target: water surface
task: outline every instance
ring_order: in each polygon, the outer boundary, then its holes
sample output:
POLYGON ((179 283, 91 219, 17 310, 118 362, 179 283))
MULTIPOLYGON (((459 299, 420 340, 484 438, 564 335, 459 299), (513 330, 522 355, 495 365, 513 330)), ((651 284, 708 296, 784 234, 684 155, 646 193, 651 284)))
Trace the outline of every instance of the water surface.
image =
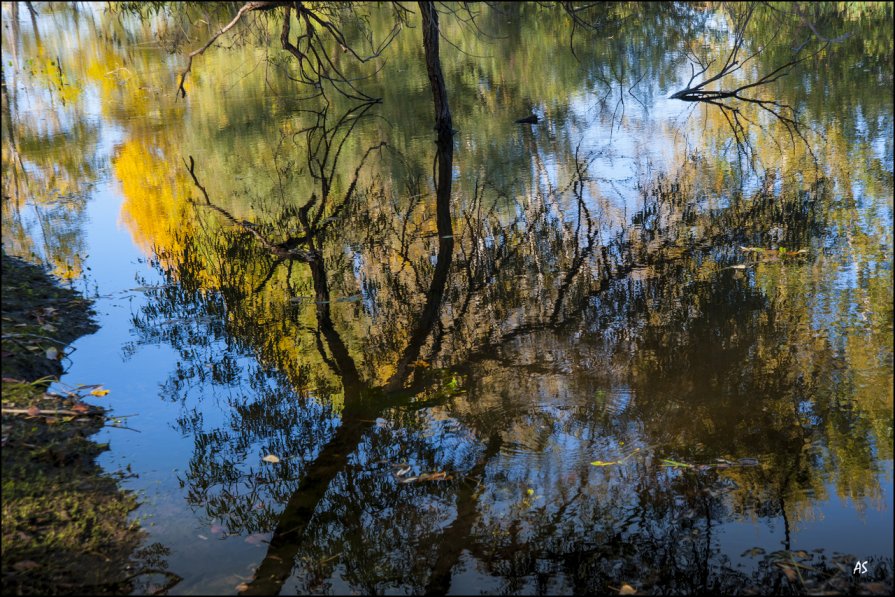
MULTIPOLYGON (((795 586, 774 563, 796 558, 851 568, 856 558, 892 582, 892 362, 893 74, 891 6, 855 7, 815 15, 830 39, 852 32, 757 94, 796 107, 800 135, 757 106, 740 106, 748 128, 738 133, 717 106, 668 99, 691 78, 687 49, 703 58, 727 55, 736 11, 669 4, 621 5, 604 11, 605 36, 578 30, 571 42, 568 16, 536 6, 480 7, 476 28, 443 14, 442 60, 455 126, 450 186, 451 240, 437 230, 434 120, 417 14, 373 67, 345 64, 376 103, 355 102, 329 90, 329 103, 293 81, 296 65, 278 46, 277 22, 256 22, 242 35, 196 59, 184 99, 174 95, 184 54, 208 34, 199 21, 226 22, 227 13, 191 14, 196 27, 163 12, 141 19, 111 13, 105 5, 44 5, 38 14, 3 4, 3 244, 6 251, 44 264, 95 299, 100 332, 75 342, 63 384, 101 384, 112 393, 95 400, 124 418, 98 438, 111 444, 102 466, 127 473, 157 562, 182 577, 171 593, 576 593, 633 587, 676 593, 795 586), (532 109, 543 119, 535 126, 514 123, 532 109)), ((747 48, 767 47, 733 78, 745 84, 785 63, 807 32, 767 11, 756 13, 746 31, 747 48)), ((381 40, 393 25, 391 14, 370 9, 369 29, 381 40)), ((137 592, 152 592, 159 581, 147 574, 137 592)))

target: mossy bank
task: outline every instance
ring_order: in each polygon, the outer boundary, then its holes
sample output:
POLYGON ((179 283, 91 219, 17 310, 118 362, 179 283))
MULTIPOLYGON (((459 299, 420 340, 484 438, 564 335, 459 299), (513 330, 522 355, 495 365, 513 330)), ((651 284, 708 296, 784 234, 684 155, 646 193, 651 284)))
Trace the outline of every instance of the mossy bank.
POLYGON ((105 411, 82 403, 77 392, 60 395, 47 393, 48 383, 63 373, 62 361, 70 342, 97 329, 91 318, 90 302, 76 292, 62 287, 40 268, 2 254, 2 589, 4 594, 129 593, 136 579, 133 555, 145 535, 127 515, 138 505, 133 495, 120 489, 116 479, 104 474, 94 460, 106 447, 88 439, 105 423, 105 411))

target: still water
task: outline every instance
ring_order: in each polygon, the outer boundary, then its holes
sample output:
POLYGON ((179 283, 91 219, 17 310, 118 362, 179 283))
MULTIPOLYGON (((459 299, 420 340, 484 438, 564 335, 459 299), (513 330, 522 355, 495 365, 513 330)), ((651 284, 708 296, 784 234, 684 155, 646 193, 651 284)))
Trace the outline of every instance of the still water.
MULTIPOLYGON (((41 4, 38 13, 3 4, 3 246, 7 252, 44 264, 94 299, 100 331, 74 343, 63 384, 101 384, 112 393, 94 400, 122 418, 96 438, 111 445, 100 462, 141 497, 136 516, 149 533, 143 558, 182 577, 171 593, 575 593, 633 588, 678 593, 741 589, 798 590, 794 569, 833 572, 862 561, 891 583, 893 475, 893 60, 892 5, 832 6, 810 17, 816 32, 782 11, 756 11, 743 29, 745 64, 724 85, 748 85, 792 59, 794 47, 808 58, 749 96, 777 104, 735 103, 732 108, 670 99, 704 63, 717 70, 731 50, 745 7, 624 3, 600 10, 601 33, 571 28, 564 12, 531 5, 479 6, 474 22, 444 13, 441 57, 455 128, 452 157, 438 152, 418 14, 412 14, 379 59, 360 65, 334 50, 335 62, 374 103, 299 84, 296 60, 279 47, 279 15, 252 20, 195 60, 182 98, 174 94, 185 55, 233 16, 231 11, 113 13, 107 4, 41 4), (437 205, 450 205, 449 233, 436 225, 437 205), (515 123, 533 111, 537 125, 515 123)), ((369 6, 365 31, 381 42, 396 24, 393 13, 369 6)), ((136 591, 153 592, 162 581, 147 575, 136 591)), ((348 36, 363 45, 360 26, 348 36)))

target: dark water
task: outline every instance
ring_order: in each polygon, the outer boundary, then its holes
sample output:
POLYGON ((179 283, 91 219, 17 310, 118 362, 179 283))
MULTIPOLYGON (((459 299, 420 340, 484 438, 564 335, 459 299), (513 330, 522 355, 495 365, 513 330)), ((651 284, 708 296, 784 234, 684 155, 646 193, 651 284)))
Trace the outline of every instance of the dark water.
MULTIPOLYGON (((183 55, 229 13, 177 15, 118 16, 102 5, 40 5, 40 14, 3 4, 3 242, 5 251, 44 263, 96 299, 100 332, 76 342, 63 384, 103 384, 123 427, 104 430, 106 469, 134 473, 123 483, 142 496, 138 511, 156 558, 183 579, 171 592, 346 593, 564 593, 634 588, 679 593, 750 588, 785 591, 807 582, 784 574, 852 567, 857 559, 892 582, 893 333, 892 240, 893 196, 892 8, 885 5, 818 8, 810 23, 832 44, 752 96, 796 108, 796 127, 752 102, 737 103, 739 121, 717 105, 667 99, 691 79, 687 49, 704 61, 727 56, 739 7, 706 10, 670 4, 601 7, 601 32, 571 31, 567 15, 534 6, 481 7, 474 26, 443 14, 442 61, 456 132, 451 157, 436 154, 433 111, 417 14, 373 65, 358 66, 342 53, 339 64, 377 104, 349 100, 325 85, 329 103, 293 81, 297 64, 279 48, 278 16, 257 23, 195 60, 184 100, 174 98, 183 55), (438 205, 450 206, 450 235, 436 225, 438 205), (542 118, 536 126, 513 122, 532 110, 542 118)), ((784 64, 804 41, 802 57, 823 45, 793 14, 758 9, 745 30, 744 58, 765 47, 729 80, 745 85, 784 64)), ((395 19, 368 6, 374 39, 385 39, 395 19)), ((150 593, 160 581, 147 574, 137 590, 150 593)))

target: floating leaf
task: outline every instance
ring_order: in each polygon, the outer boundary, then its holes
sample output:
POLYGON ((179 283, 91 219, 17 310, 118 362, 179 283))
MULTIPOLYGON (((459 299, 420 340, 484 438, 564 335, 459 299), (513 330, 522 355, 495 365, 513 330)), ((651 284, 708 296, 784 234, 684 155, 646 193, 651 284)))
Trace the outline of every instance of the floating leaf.
POLYGON ((788 565, 778 562, 777 564, 782 570, 790 582, 794 583, 798 580, 798 575, 796 571, 788 565))
POLYGON ((609 466, 617 464, 617 461, 606 462, 604 461, 597 460, 592 462, 591 461, 591 465, 600 467, 609 466))
POLYGON ((207 541, 208 539, 208 537, 204 535, 200 534, 196 535, 201 539, 207 541))
POLYGON ((90 406, 82 402, 78 402, 71 407, 71 410, 80 414, 87 414, 90 410, 90 406))
POLYGON ((40 410, 37 406, 31 405, 27 410, 27 414, 31 416, 37 416, 40 414, 40 410))
POLYGON ((262 460, 266 462, 273 463, 279 463, 280 459, 276 456, 272 454, 270 454, 263 457, 262 460))
POLYGON ((106 389, 102 389, 101 387, 91 391, 90 394, 94 396, 101 397, 107 395, 110 391, 106 389))
POLYGON ((245 542, 252 545, 258 545, 264 542, 266 535, 262 533, 257 533, 249 535, 245 538, 245 542))
POLYGON ((861 583, 861 588, 863 591, 872 595, 881 595, 890 594, 891 590, 891 584, 883 582, 870 582, 866 583, 861 583))
POLYGON ((40 567, 40 564, 34 561, 30 560, 24 560, 14 564, 12 567, 18 571, 23 572, 35 569, 40 567))
POLYGON ((237 585, 236 585, 235 589, 239 592, 243 592, 249 589, 249 585, 243 582, 237 585))
POLYGON ((693 468, 694 465, 669 459, 662 459, 662 463, 667 466, 679 467, 688 468, 693 468))
POLYGON ((619 595, 633 595, 637 593, 636 589, 629 584, 625 583, 621 587, 619 591, 619 595))
POLYGON ((528 496, 530 496, 534 495, 535 492, 534 489, 530 488, 528 488, 526 493, 527 493, 528 496))
POLYGON ((430 481, 445 480, 449 480, 453 478, 444 471, 436 471, 438 472, 424 473, 419 476, 419 481, 430 481))

